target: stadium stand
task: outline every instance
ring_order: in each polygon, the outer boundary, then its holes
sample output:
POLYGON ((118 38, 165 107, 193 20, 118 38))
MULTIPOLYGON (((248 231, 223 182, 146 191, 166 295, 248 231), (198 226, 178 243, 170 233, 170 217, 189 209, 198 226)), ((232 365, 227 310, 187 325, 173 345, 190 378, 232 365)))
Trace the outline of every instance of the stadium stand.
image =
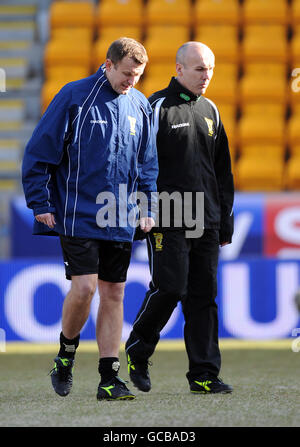
POLYGON ((6 215, 1 204, 1 197, 21 192, 20 177, 20 167, 24 147, 41 115, 58 90, 67 82, 87 76, 94 72, 105 59, 107 47, 112 40, 125 35, 141 41, 147 49, 150 61, 144 75, 137 87, 147 96, 168 84, 170 78, 175 72, 174 62, 176 49, 187 40, 203 41, 212 48, 216 56, 216 67, 214 76, 206 95, 217 103, 229 138, 237 189, 243 190, 291 190, 300 188, 299 172, 300 120, 299 104, 300 86, 300 0, 60 0, 2 0, 0 7, 0 200, 1 217, 6 215), (262 163, 262 157, 267 158, 269 163, 262 163))
POLYGON ((290 18, 290 7, 289 3, 285 0, 244 0, 243 3, 241 19, 244 25, 249 24, 256 24, 260 23, 267 24, 281 24, 285 25, 289 22, 290 18))
POLYGON ((300 24, 300 0, 292 0, 291 4, 290 5, 290 19, 292 24, 295 25, 300 24))
POLYGON ((195 27, 195 31, 194 40, 204 42, 212 49, 215 55, 216 59, 220 62, 231 62, 237 64, 239 63, 240 56, 240 52, 239 29, 236 25, 227 25, 222 24, 212 25, 201 25, 197 24, 195 27))
POLYGON ((190 27, 192 23, 192 3, 188 0, 148 0, 145 4, 145 23, 147 26, 160 25, 173 25, 190 27))
POLYGON ((140 26, 143 24, 144 16, 144 5, 143 0, 100 0, 98 6, 96 9, 96 21, 98 26, 102 27, 118 25, 125 26, 123 25, 132 26, 140 26))
POLYGON ((193 13, 194 23, 198 25, 207 24, 228 24, 239 25, 241 20, 241 14, 242 10, 241 3, 237 0, 195 0, 194 5, 194 9, 193 13))

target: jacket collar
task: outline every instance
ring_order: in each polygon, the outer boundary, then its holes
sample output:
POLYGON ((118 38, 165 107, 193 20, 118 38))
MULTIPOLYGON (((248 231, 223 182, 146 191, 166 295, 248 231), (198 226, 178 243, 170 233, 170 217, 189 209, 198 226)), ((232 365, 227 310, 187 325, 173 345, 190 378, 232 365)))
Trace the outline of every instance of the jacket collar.
POLYGON ((178 83, 177 79, 173 76, 168 87, 168 89, 170 89, 176 94, 183 99, 188 102, 192 101, 196 101, 201 97, 196 95, 189 90, 185 87, 179 82, 178 83))
POLYGON ((102 64, 99 68, 96 73, 96 76, 99 78, 103 76, 104 76, 103 79, 104 82, 106 87, 112 91, 115 95, 119 95, 112 87, 108 79, 107 79, 105 71, 106 71, 105 66, 105 64, 102 64))

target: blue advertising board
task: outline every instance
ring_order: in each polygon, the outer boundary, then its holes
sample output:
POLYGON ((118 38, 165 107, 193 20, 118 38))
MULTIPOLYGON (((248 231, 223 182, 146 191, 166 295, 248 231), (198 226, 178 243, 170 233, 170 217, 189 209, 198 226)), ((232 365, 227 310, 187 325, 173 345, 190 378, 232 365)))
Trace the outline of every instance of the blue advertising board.
MULTIPOLYGON (((220 261, 218 276, 218 297, 220 337, 228 337, 246 339, 274 339, 290 337, 300 327, 299 314, 294 301, 294 297, 300 283, 300 270, 299 261, 256 258, 233 261, 220 261)), ((70 288, 70 282, 65 279, 63 261, 49 258, 44 260, 38 259, 26 259, 0 262, 0 327, 4 332, 7 341, 53 342, 57 341, 61 328, 61 313, 64 298, 70 288)), ((127 338, 148 286, 150 276, 147 263, 133 261, 130 266, 125 290, 123 340, 127 338)), ((184 321, 179 304, 161 334, 162 339, 182 338, 184 321)), ((89 318, 82 331, 81 339, 95 340, 95 325, 99 298, 97 292, 93 299, 89 318)))

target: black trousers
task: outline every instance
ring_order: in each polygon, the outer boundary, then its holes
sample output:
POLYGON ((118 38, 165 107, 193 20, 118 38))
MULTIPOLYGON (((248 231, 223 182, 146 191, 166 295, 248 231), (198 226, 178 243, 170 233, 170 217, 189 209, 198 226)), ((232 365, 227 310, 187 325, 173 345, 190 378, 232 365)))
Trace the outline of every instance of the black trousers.
POLYGON ((184 339, 189 362, 189 369, 187 373, 187 378, 189 382, 206 373, 218 375, 221 364, 221 359, 218 341, 218 310, 215 300, 217 293, 217 272, 219 253, 219 231, 207 229, 201 238, 185 238, 185 230, 153 230, 147 237, 147 241, 149 256, 149 262, 152 278, 149 289, 135 320, 132 330, 125 346, 127 352, 135 361, 142 360, 148 360, 153 353, 160 338, 160 332, 168 321, 177 303, 181 301, 185 321, 184 330, 184 339))

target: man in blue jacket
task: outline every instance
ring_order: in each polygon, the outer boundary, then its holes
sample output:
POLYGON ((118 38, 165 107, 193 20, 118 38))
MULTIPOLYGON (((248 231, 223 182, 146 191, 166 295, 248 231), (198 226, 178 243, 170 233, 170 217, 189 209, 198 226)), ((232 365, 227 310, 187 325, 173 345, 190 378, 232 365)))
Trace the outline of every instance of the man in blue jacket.
POLYGON ((71 288, 65 299, 62 314, 62 330, 60 336, 60 347, 51 376, 53 388, 61 396, 69 395, 72 385, 72 372, 76 350, 79 344, 80 333, 89 315, 91 301, 97 287, 101 296, 96 327, 96 337, 99 350, 99 371, 101 378, 96 399, 131 399, 135 397, 119 377, 119 351, 123 320, 123 297, 127 271, 130 260, 132 243, 138 221, 142 232, 148 232, 154 224, 153 206, 155 202, 156 180, 158 171, 156 149, 150 126, 152 110, 146 98, 133 87, 142 75, 148 59, 145 48, 133 39, 121 38, 110 45, 105 62, 94 75, 65 85, 52 101, 36 128, 25 150, 22 169, 23 185, 28 208, 32 208, 35 217, 34 234, 54 234, 60 237, 67 278, 71 280, 71 288), (138 207, 137 198, 142 205, 138 207))

